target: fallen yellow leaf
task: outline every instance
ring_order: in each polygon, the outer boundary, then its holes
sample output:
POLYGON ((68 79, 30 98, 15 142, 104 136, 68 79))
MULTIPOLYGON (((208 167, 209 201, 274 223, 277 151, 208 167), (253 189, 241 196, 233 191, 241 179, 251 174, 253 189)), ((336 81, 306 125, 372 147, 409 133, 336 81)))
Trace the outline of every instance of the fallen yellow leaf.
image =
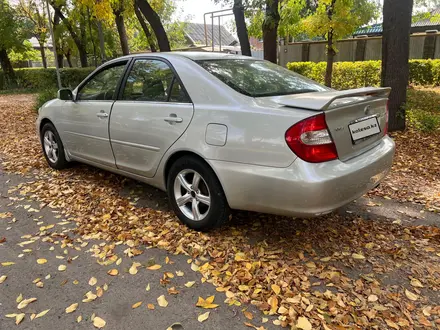
POLYGON ((70 313, 74 312, 77 308, 79 304, 77 303, 73 303, 75 304, 71 304, 69 307, 68 306, 65 310, 66 313, 70 313))
POLYGON ((140 301, 132 305, 132 309, 135 309, 141 306, 142 305, 142 301, 140 301))
POLYGON ((77 323, 81 322, 82 321, 82 317, 80 314, 77 318, 77 323))
POLYGON ((163 266, 156 264, 148 267, 147 268, 147 269, 152 270, 157 270, 161 268, 163 266))
POLYGON ((198 316, 198 320, 199 322, 203 322, 209 318, 210 312, 207 312, 198 316))
POLYGON ((198 297, 198 300, 195 306, 207 309, 210 309, 218 307, 218 305, 217 304, 213 304, 214 298, 215 300, 215 296, 211 296, 207 298, 206 299, 206 300, 201 297, 198 297))
POLYGON ((45 310, 39 313, 35 316, 35 318, 39 318, 42 317, 47 314, 50 310, 51 309, 46 309, 48 310, 45 310))
POLYGON ((352 255, 353 259, 356 259, 361 260, 366 259, 364 258, 366 257, 361 254, 353 253, 352 255))
POLYGON ((97 316, 95 316, 93 320, 93 325, 97 328, 103 328, 106 324, 106 322, 101 318, 97 316))
POLYGON ((272 290, 278 295, 279 294, 281 289, 278 285, 274 284, 272 285, 271 286, 272 290))
POLYGON ((20 313, 22 314, 18 314, 16 315, 16 319, 15 323, 16 325, 20 324, 23 319, 24 319, 25 315, 24 313, 20 313))
POLYGON ((406 297, 412 301, 416 301, 417 300, 419 296, 406 289, 405 288, 405 293, 406 297))
POLYGON ((246 318, 250 320, 254 319, 253 318, 253 314, 252 313, 248 311, 245 311, 243 312, 246 318))
POLYGON ((88 283, 91 287, 92 286, 96 285, 97 281, 97 280, 95 277, 91 277, 88 283))
POLYGON ((41 258, 42 259, 37 259, 37 263, 39 264, 43 264, 47 263, 47 259, 41 258))
POLYGON ((168 305, 168 301, 166 300, 164 295, 161 295, 161 296, 157 298, 158 305, 162 307, 167 307, 168 305))
POLYGON ((19 303, 23 300, 23 298, 22 294, 18 294, 20 295, 16 298, 16 302, 19 303))
POLYGON ((4 266, 8 266, 13 265, 16 263, 14 262, 2 262, 1 265, 4 266))
POLYGON ((410 280, 412 281, 410 282, 412 286, 420 288, 423 288, 424 287, 421 282, 417 279, 414 278, 410 280))
POLYGON ((118 270, 116 269, 112 269, 108 271, 108 274, 112 276, 114 276, 118 275, 118 270))
POLYGON ((147 284, 146 289, 146 291, 150 291, 150 284, 147 284))
POLYGON ((4 281, 8 278, 7 277, 6 275, 2 275, 1 277, 0 275, 0 284, 4 282, 6 282, 4 281))
POLYGON ((66 269, 66 265, 59 265, 58 270, 61 271, 65 271, 66 269))
POLYGON ((150 303, 151 304, 147 304, 147 308, 151 310, 154 310, 155 309, 154 305, 150 303))
POLYGON ((297 328, 305 330, 311 330, 312 328, 312 326, 308 319, 306 317, 302 317, 302 316, 298 318, 296 326, 297 328))
POLYGON ((187 288, 188 288, 192 287, 195 283, 195 281, 190 281, 184 284, 187 288))
POLYGON ((28 304, 29 304, 37 300, 37 298, 28 298, 30 299, 25 299, 20 302, 17 307, 18 309, 22 309, 28 306, 28 304))
POLYGON ((184 272, 182 271, 176 271, 176 275, 180 277, 184 276, 184 272))

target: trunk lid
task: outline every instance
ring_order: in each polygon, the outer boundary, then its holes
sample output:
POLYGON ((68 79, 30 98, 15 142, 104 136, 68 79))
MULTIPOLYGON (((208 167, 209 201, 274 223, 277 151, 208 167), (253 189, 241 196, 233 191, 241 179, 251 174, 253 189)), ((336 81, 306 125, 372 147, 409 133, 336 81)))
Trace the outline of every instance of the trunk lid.
POLYGON ((273 97, 272 100, 282 106, 298 109, 303 109, 315 111, 324 112, 328 129, 337 149, 339 159, 343 161, 347 160, 356 156, 375 146, 384 137, 384 132, 387 122, 387 104, 390 88, 376 88, 369 87, 343 91, 334 91, 310 93, 273 97))

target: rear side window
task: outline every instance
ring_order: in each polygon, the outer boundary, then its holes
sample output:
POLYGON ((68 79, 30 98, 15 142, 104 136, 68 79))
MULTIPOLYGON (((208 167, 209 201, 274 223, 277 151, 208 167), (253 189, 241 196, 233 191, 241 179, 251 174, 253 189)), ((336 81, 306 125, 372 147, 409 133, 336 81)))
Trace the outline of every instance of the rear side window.
POLYGON ((141 60, 136 60, 131 69, 124 88, 122 100, 139 101, 164 102, 189 102, 189 99, 168 64, 162 61, 153 59, 139 59, 141 60))
POLYGON ((235 90, 248 96, 258 97, 284 95, 323 91, 329 90, 328 88, 282 67, 266 61, 247 59, 218 59, 214 60, 200 60, 196 62, 206 70, 235 90))

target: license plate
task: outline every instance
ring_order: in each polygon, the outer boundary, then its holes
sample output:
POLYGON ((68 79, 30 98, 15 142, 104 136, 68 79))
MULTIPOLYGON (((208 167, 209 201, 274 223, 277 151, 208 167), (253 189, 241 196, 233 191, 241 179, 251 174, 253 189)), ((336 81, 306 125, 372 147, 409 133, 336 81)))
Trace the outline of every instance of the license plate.
POLYGON ((379 124, 377 117, 371 117, 373 118, 364 119, 350 125, 349 126, 350 133, 353 140, 354 141, 356 141, 373 135, 377 134, 381 132, 379 124))

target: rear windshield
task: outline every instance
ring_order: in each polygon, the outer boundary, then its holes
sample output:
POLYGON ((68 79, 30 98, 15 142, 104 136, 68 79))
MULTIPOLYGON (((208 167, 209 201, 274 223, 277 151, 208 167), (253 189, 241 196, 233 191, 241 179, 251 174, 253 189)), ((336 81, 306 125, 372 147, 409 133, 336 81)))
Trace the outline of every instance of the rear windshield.
POLYGON ((216 77, 235 90, 245 95, 253 97, 276 96, 329 90, 328 88, 280 66, 267 61, 242 59, 217 59, 213 60, 201 60, 195 61, 201 66, 216 77))

